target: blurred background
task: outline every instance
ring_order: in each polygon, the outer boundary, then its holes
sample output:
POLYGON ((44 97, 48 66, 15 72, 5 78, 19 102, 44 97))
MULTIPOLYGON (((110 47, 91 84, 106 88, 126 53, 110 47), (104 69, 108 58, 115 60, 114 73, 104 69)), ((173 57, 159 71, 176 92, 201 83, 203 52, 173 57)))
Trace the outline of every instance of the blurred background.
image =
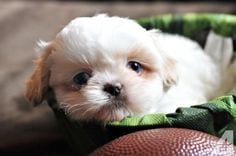
POLYGON ((28 104, 24 98, 25 81, 32 69, 32 61, 35 56, 34 49, 36 41, 42 39, 49 42, 55 35, 61 29, 72 19, 78 16, 91 16, 98 13, 107 13, 110 15, 115 15, 134 18, 170 13, 203 12, 221 13, 236 14, 236 1, 232 0, 212 1, 214 0, 202 1, 195 1, 187 0, 177 1, 177 0, 127 1, 109 0, 95 1, 83 0, 85 1, 47 0, 0 0, 0 155, 4 156, 11 155, 42 155, 47 156, 58 155, 73 155, 64 138, 59 128, 52 112, 46 104, 34 108, 28 104))

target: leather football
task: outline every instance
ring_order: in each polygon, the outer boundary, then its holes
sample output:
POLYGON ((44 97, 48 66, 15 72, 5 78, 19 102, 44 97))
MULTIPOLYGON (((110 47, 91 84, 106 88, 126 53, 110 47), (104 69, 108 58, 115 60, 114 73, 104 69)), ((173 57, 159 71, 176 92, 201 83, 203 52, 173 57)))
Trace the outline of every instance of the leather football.
POLYGON ((205 155, 207 156, 214 155, 231 156, 236 155, 236 149, 234 145, 224 140, 208 134, 201 132, 193 130, 177 128, 163 128, 159 129, 146 130, 137 132, 126 135, 116 139, 108 143, 94 151, 91 155, 94 156, 108 156, 115 155, 119 156, 126 155, 137 155, 142 156, 147 155, 172 156, 181 156, 185 155, 196 156, 201 156, 205 155))

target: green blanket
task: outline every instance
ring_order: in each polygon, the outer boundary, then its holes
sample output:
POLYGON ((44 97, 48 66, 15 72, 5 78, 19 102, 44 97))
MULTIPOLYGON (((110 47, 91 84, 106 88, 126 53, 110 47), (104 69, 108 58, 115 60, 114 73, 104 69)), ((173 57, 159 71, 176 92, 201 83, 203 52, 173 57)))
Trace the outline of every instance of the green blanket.
MULTIPOLYGON (((236 96, 235 92, 230 95, 220 97, 207 103, 194 106, 187 108, 178 108, 175 113, 169 114, 151 114, 141 117, 128 117, 119 122, 117 121, 110 123, 87 123, 74 121, 67 117, 62 109, 59 109, 57 105, 56 99, 54 99, 53 90, 51 90, 48 102, 51 107, 54 111, 68 140, 68 141, 75 150, 78 155, 86 155, 94 150, 98 147, 119 136, 140 130, 165 127, 177 127, 193 129, 205 132, 216 136, 221 137, 226 130, 233 130, 236 134, 236 96)), ((147 29, 158 28, 165 32, 182 34, 195 40, 204 46, 208 32, 212 30, 219 35, 230 37, 235 41, 236 39, 236 17, 231 15, 211 14, 188 14, 186 15, 165 15, 139 19, 138 22, 147 29)), ((234 137, 234 145, 236 142, 236 137, 234 137)))

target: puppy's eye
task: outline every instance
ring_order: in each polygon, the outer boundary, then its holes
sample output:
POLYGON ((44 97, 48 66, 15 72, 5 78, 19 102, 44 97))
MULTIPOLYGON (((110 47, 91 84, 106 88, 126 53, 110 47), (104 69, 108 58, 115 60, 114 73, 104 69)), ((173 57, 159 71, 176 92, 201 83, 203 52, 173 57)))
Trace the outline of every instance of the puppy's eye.
POLYGON ((89 73, 85 72, 83 72, 76 74, 73 78, 73 82, 77 85, 82 85, 86 84, 89 79, 91 76, 89 73))
POLYGON ((127 65, 128 67, 137 73, 138 73, 142 72, 143 68, 141 64, 135 61, 129 61, 127 65))

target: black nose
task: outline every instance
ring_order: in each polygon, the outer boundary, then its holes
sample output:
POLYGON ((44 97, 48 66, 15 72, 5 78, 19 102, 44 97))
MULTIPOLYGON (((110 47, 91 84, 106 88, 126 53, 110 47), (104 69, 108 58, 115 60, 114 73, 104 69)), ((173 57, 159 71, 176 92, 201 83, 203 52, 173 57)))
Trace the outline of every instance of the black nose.
POLYGON ((120 94, 122 87, 122 85, 118 83, 119 84, 110 84, 108 83, 104 85, 104 89, 103 90, 113 96, 118 96, 120 94))

